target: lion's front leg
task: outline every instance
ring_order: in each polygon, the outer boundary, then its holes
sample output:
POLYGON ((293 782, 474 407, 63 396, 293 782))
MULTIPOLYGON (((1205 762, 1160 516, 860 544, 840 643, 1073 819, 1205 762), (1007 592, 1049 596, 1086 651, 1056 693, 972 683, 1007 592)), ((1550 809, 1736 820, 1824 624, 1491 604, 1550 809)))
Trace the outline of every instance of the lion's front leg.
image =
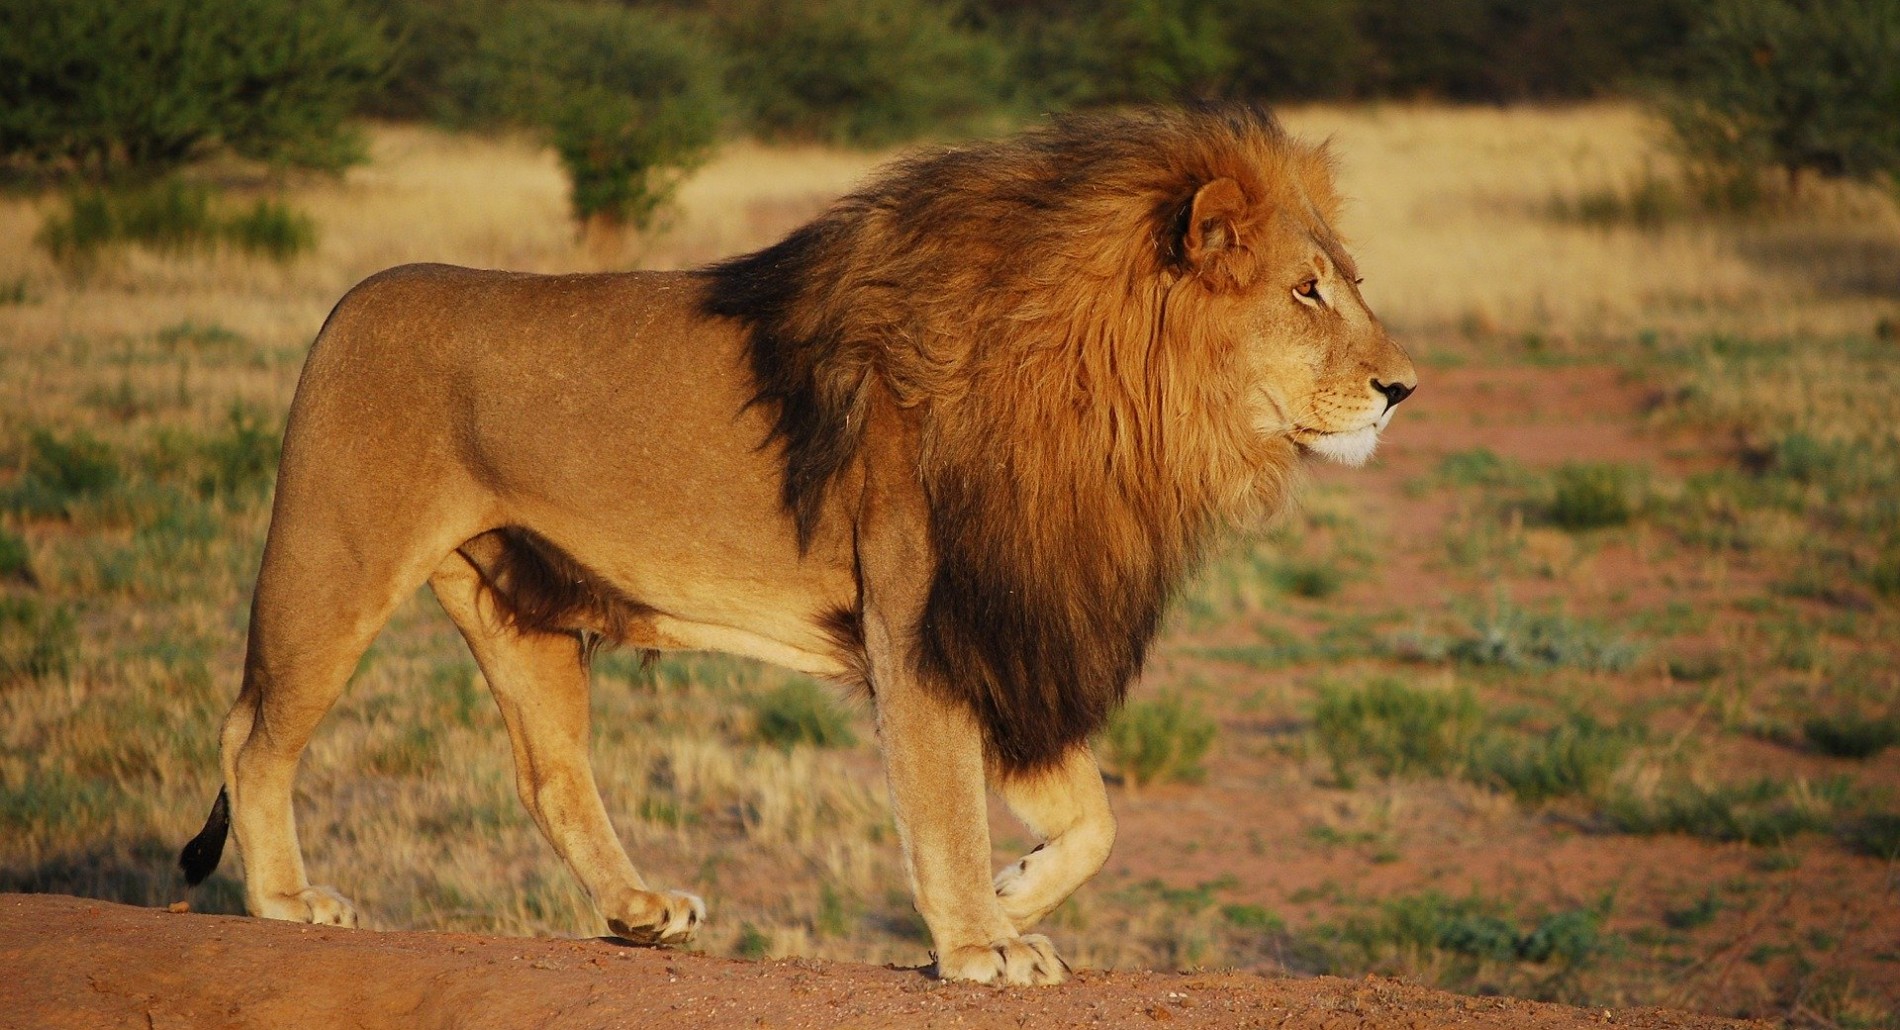
POLYGON ((879 727, 896 818, 916 905, 933 935, 937 973, 941 978, 1022 985, 1061 983, 1069 970, 1046 937, 1019 934, 991 885, 982 737, 973 715, 963 706, 938 698, 913 680, 896 684, 879 679, 876 695, 879 727))
POLYGON ((994 888, 1004 910, 1019 931, 1035 925, 1103 867, 1113 846, 1116 828, 1099 769, 1089 747, 1085 743, 1071 750, 1049 769, 1030 772, 999 772, 1000 792, 1014 814, 1043 841, 1033 851, 1002 869, 994 878, 994 888))

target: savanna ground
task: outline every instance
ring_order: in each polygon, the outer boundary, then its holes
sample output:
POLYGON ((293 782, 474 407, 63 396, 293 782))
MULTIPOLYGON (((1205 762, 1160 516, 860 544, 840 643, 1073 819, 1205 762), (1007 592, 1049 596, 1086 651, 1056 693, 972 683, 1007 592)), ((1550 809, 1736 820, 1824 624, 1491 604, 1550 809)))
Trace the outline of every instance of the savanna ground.
MULTIPOLYGON (((1812 183, 1750 215, 1696 215, 1647 122, 1628 108, 1453 110, 1397 107, 1287 111, 1295 132, 1334 137, 1367 297, 1419 359, 1423 381, 1367 470, 1317 470, 1298 510, 1223 550, 1182 599, 1109 751, 1122 836, 1106 871, 1052 917, 1050 933, 1077 968, 1386 973, 1452 989, 1603 1005, 1660 1005, 1824 1027, 1893 1027, 1900 1004, 1900 434, 1900 213, 1889 195, 1812 183)), ((661 233, 576 243, 553 157, 518 142, 382 127, 366 168, 289 188, 322 233, 316 253, 283 267, 231 254, 117 253, 80 275, 57 268, 31 242, 51 199, 0 198, 0 887, 163 906, 184 896, 172 860, 217 791, 215 728, 234 694, 281 422, 307 342, 338 295, 363 274, 411 259, 542 270, 692 264, 765 243, 811 214, 875 163, 874 155, 733 145, 689 181, 661 233)), ((850 701, 779 671, 714 657, 673 656, 648 669, 622 654, 596 664, 595 767, 623 838, 652 881, 706 894, 714 917, 696 947, 718 955, 924 963, 928 942, 907 898, 868 720, 850 701)), ((572 937, 605 930, 516 801, 502 728, 459 637, 425 593, 392 620, 305 758, 298 801, 313 878, 338 885, 377 927, 572 937)), ((196 911, 240 912, 236 861, 192 899, 196 911)), ((998 862, 1032 843, 997 809, 998 862)), ((261 185, 233 168, 235 193, 261 185)))

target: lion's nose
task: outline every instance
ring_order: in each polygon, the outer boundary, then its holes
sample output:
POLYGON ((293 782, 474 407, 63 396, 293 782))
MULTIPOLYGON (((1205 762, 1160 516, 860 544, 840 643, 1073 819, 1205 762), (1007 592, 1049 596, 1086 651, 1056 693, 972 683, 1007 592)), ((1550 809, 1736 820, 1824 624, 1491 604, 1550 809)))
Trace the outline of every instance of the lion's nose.
POLYGON ((1414 391, 1415 387, 1401 383, 1383 383, 1375 379, 1371 383, 1372 388, 1386 397, 1388 402, 1387 407, 1395 406, 1404 400, 1414 391))

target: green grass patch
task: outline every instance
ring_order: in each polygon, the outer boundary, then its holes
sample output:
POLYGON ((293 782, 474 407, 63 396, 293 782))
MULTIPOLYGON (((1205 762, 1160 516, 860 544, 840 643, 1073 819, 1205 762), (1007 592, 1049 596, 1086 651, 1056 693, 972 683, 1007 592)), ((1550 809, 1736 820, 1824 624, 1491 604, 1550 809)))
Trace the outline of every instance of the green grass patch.
POLYGON ((1623 525, 1631 521, 1637 510, 1640 478, 1636 471, 1626 466, 1608 463, 1566 463, 1552 473, 1552 496, 1547 512, 1548 520, 1562 529, 1576 532, 1623 525))
POLYGON ((1836 757, 1855 759, 1866 759, 1875 756, 1900 741, 1900 719, 1890 716, 1875 719, 1856 712, 1845 712, 1840 714, 1815 716, 1804 723, 1803 733, 1810 746, 1821 753, 1836 757))
POLYGON ((1891 862, 1900 860, 1900 814, 1890 813, 1872 813, 1848 823, 1841 835, 1844 842, 1855 851, 1891 862))
POLYGON ((1513 918, 1500 903, 1477 896, 1456 899, 1435 890, 1386 898, 1368 911, 1314 929, 1305 936, 1316 948, 1322 972, 1349 976, 1371 971, 1418 975, 1451 989, 1491 991, 1512 980, 1512 967, 1522 963, 1542 966, 1551 971, 1573 971, 1618 951, 1621 942, 1603 929, 1610 909, 1610 900, 1555 912, 1527 921, 1513 918))
POLYGON ((1504 790, 1522 802, 1532 804, 1559 797, 1600 795, 1641 737, 1636 731, 1606 727, 1586 715, 1575 715, 1538 735, 1526 735, 1494 731, 1486 734, 1475 746, 1466 774, 1473 781, 1504 790))
POLYGON ((1106 767, 1129 784, 1139 786, 1166 781, 1197 783, 1206 775, 1202 764, 1217 733, 1217 724, 1194 704, 1177 693, 1167 693, 1153 700, 1132 702, 1117 711, 1099 737, 1098 751, 1106 767))
POLYGON ((35 429, 28 436, 24 471, 20 478, 0 495, 0 506, 27 517, 69 517, 80 503, 109 494, 120 487, 125 479, 123 462, 115 450, 82 429, 61 435, 45 429, 35 429))
POLYGON ((1382 776, 1438 776, 1461 770, 1483 722, 1476 700, 1468 689, 1432 690, 1411 687, 1395 679, 1377 679, 1361 686, 1322 685, 1314 715, 1314 734, 1331 763, 1336 779, 1342 787, 1352 788, 1361 769, 1382 776))
POLYGON ((146 185, 79 189, 67 194, 64 210, 48 216, 35 240, 60 263, 83 268, 113 245, 135 244, 166 253, 213 249, 221 245, 284 262, 315 248, 315 222, 281 202, 263 199, 234 212, 219 204, 211 188, 173 178, 146 185))
POLYGON ((62 603, 48 603, 32 596, 9 597, 0 595, 0 687, 22 682, 64 678, 71 672, 77 657, 78 635, 73 612, 62 603))
POLYGON ((1440 485, 1483 488, 1515 488, 1527 486, 1535 479, 1535 475, 1517 462, 1501 457, 1488 448, 1478 447, 1448 454, 1442 459, 1433 474, 1433 481, 1440 485))
POLYGON ((1568 616, 1561 612, 1532 612, 1501 598, 1488 613, 1473 621, 1473 635, 1452 642, 1446 650, 1446 656, 1473 666, 1496 666, 1510 669, 1569 668, 1597 672, 1621 672, 1630 668, 1642 651, 1636 644, 1597 623, 1568 616))
POLYGON ((31 554, 25 539, 0 526, 0 580, 10 579, 31 581, 33 577, 31 565, 31 554))
POLYGON ((827 690, 811 680, 799 678, 754 698, 752 707, 756 720, 756 735, 759 740, 788 750, 799 743, 821 748, 851 747, 857 742, 849 711, 837 702, 827 690))
POLYGON ((1826 831, 1835 827, 1838 813, 1849 806, 1852 784, 1843 779, 1814 783, 1764 777, 1745 782, 1707 786, 1683 779, 1671 779, 1644 794, 1626 790, 1603 799, 1599 809, 1619 831, 1638 834, 1678 833, 1721 841, 1737 841, 1759 846, 1780 845, 1803 833, 1826 831))

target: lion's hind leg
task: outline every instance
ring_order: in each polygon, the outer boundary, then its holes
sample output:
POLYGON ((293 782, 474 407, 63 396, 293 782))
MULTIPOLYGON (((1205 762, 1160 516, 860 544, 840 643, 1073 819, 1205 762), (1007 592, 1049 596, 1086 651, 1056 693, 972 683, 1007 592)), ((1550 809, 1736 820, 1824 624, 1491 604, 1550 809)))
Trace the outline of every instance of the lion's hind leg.
POLYGON ((994 878, 994 887, 1004 911, 1019 931, 1036 924, 1102 868, 1108 857, 1115 837, 1115 824, 1098 766, 1086 743, 1069 751, 1056 765, 1041 771, 998 774, 1000 792, 1014 814, 1044 841, 1023 858, 1004 867, 994 878))
POLYGON ((519 796, 547 839, 584 886, 616 936, 642 944, 679 944, 690 939, 706 916, 704 902, 689 893, 649 890, 622 847, 598 792, 589 761, 589 683, 582 643, 577 634, 536 630, 514 626, 470 559, 459 552, 450 555, 429 580, 436 596, 467 641, 498 704, 511 738, 519 796))

